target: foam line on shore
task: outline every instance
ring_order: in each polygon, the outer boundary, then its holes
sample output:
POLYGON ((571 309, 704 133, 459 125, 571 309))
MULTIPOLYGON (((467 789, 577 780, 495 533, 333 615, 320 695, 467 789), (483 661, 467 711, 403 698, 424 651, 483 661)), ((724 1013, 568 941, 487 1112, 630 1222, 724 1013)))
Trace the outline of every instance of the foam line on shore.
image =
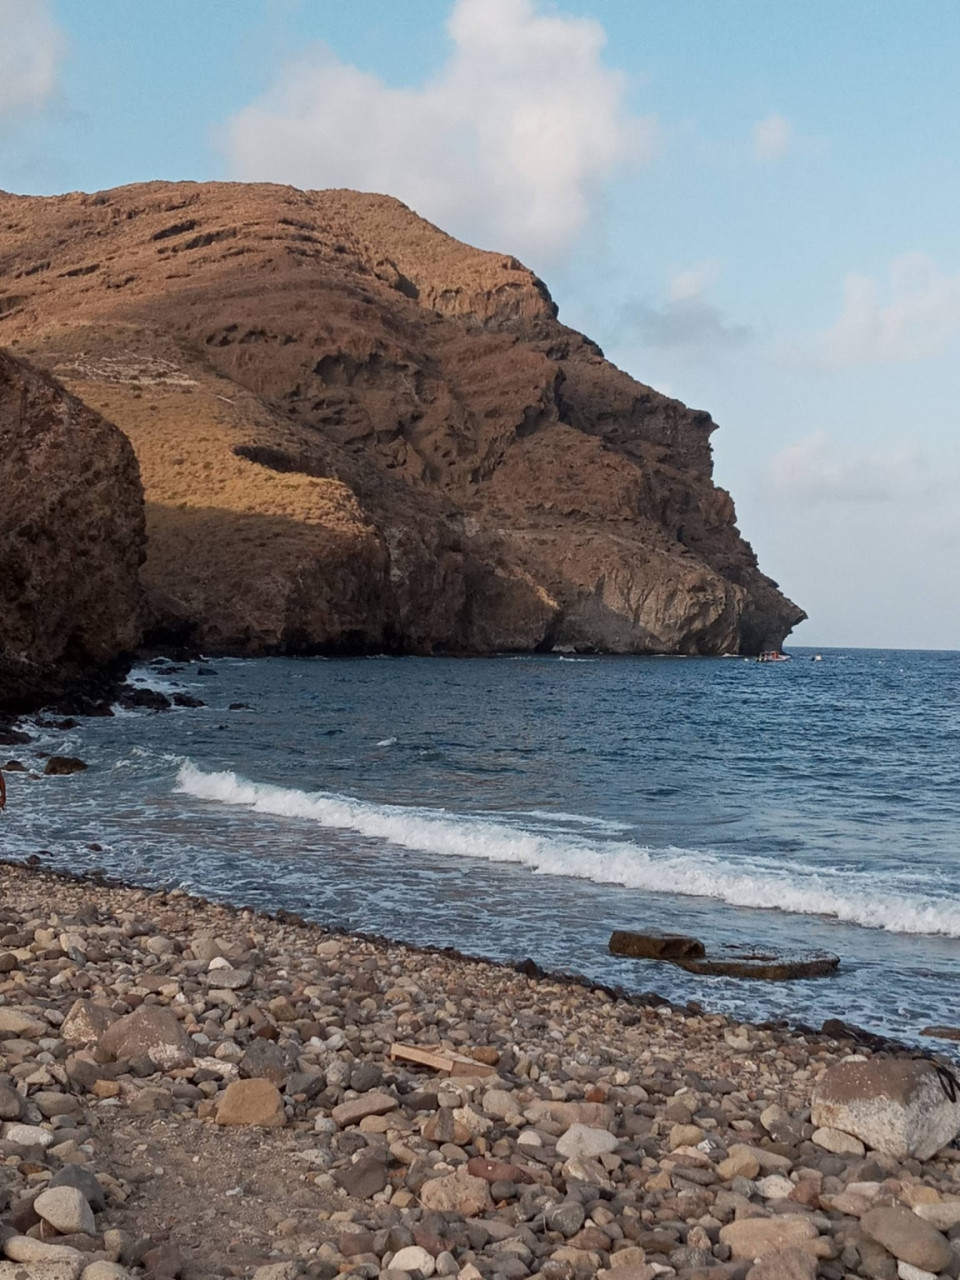
POLYGON ((960 936, 960 905, 949 900, 890 892, 872 875, 844 870, 842 874, 746 860, 738 865, 707 852, 674 848, 656 849, 624 841, 591 842, 588 837, 566 832, 532 832, 480 815, 457 814, 442 810, 372 803, 326 791, 309 792, 245 780, 232 771, 207 772, 186 761, 178 771, 176 790, 202 800, 246 807, 260 814, 309 820, 325 828, 347 830, 403 848, 441 856, 474 858, 522 865, 539 874, 573 877, 640 890, 714 899, 735 906, 831 917, 841 922, 900 933, 960 936))

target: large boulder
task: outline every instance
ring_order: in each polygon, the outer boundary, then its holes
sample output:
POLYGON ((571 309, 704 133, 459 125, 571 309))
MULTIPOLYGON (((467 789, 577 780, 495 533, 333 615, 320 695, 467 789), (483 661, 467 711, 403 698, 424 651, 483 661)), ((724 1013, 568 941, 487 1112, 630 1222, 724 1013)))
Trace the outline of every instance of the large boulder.
POLYGON ((132 649, 140 639, 142 602, 139 569, 145 546, 143 493, 136 458, 127 437, 49 378, 0 350, 0 698, 0 709, 23 710, 60 693, 80 676, 132 649))
POLYGON ((960 1096, 950 1078, 929 1061, 920 1059, 876 1059, 844 1061, 826 1071, 813 1092, 811 1118, 815 1126, 840 1130, 861 1139, 866 1145, 900 1159, 911 1157, 922 1160, 928 1159, 960 1133, 960 1096))

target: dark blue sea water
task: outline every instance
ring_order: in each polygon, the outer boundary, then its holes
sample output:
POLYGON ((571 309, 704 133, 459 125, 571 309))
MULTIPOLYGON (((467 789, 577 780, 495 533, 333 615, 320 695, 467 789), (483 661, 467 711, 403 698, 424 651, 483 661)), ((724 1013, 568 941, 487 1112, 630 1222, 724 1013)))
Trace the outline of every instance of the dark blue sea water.
POLYGON ((790 662, 770 665, 741 660, 534 657, 479 660, 415 659, 214 661, 215 674, 199 675, 195 664, 163 676, 141 667, 136 680, 204 698, 206 707, 90 720, 68 734, 41 734, 34 748, 83 756, 92 769, 65 779, 9 775, 9 810, 0 823, 0 855, 14 857, 49 849, 51 864, 77 871, 94 867, 142 883, 176 885, 237 903, 294 910, 319 921, 498 958, 520 959, 757 1018, 775 1016, 814 1025, 831 1016, 913 1040, 927 1023, 960 1024, 960 653, 825 650, 819 663, 801 649, 790 662), (843 960, 837 977, 779 984, 696 977, 666 964, 610 957, 606 946, 612 928, 682 929, 708 943, 831 949, 843 960))

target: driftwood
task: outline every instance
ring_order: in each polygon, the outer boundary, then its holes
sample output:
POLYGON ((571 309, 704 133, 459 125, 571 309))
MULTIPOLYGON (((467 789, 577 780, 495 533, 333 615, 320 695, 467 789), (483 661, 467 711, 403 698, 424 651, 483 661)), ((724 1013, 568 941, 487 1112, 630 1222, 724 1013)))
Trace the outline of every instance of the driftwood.
POLYGON ((392 1043, 390 1051, 390 1059, 398 1059, 418 1064, 452 1076, 472 1076, 483 1077, 496 1074, 495 1067, 478 1061, 468 1056, 444 1049, 426 1049, 420 1046, 392 1043))

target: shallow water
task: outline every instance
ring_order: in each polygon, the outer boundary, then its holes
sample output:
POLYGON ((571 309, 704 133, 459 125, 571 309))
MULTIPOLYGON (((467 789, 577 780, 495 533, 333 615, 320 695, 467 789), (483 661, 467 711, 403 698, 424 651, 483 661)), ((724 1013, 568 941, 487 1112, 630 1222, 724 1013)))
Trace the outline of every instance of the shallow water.
POLYGON ((328 923, 500 958, 521 959, 755 1018, 777 1016, 812 1024, 834 1016, 911 1040, 928 1023, 960 1024, 957 976, 960 953, 960 654, 826 650, 818 663, 804 650, 782 665, 729 660, 534 657, 479 660, 415 659, 214 661, 215 675, 199 675, 195 664, 165 676, 141 667, 136 680, 204 697, 207 707, 85 721, 75 732, 42 735, 35 747, 81 756, 93 766, 87 773, 42 781, 9 774, 10 806, 0 825, 0 853, 11 858, 48 849, 50 864, 78 871, 97 867, 138 882, 181 885, 209 896, 274 909, 281 906, 328 923), (781 985, 692 976, 666 964, 612 958, 605 948, 612 928, 683 929, 713 946, 730 942, 835 951, 843 961, 837 977, 781 985))

